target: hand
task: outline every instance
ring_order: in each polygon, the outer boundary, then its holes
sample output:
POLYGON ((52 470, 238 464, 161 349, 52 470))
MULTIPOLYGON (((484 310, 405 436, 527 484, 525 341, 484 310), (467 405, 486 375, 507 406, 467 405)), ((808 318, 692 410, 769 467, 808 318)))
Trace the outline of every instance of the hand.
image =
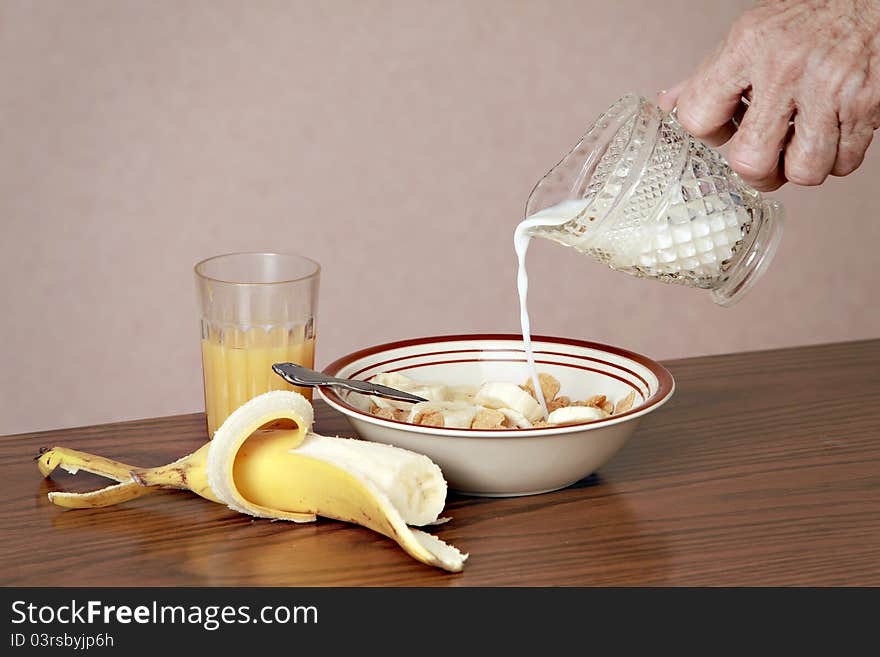
POLYGON ((668 111, 677 106, 677 118, 685 129, 709 144, 719 145, 730 139, 728 161, 747 183, 762 191, 774 190, 787 181, 802 185, 819 185, 830 174, 843 177, 859 167, 876 129, 880 126, 880 0, 776 0, 762 3, 740 16, 719 48, 703 62, 695 74, 657 97, 660 107, 668 111), (743 112, 742 96, 750 101, 737 129, 734 121, 743 112))

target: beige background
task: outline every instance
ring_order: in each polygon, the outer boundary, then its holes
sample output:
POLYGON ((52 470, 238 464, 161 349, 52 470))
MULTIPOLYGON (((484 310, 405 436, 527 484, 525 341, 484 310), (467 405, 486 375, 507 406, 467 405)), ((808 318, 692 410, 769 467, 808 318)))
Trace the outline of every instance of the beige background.
MULTIPOLYGON (((518 329, 511 236, 530 189, 604 107, 629 89, 649 94, 684 77, 748 2, 665 1, 279 2, 3 1, 0 5, 0 278, 2 282, 0 434, 199 410, 203 407, 192 263, 217 252, 266 249, 306 253, 324 264, 317 363, 379 341, 436 333, 518 329)), ((779 195, 790 211, 787 232, 773 269, 744 302, 733 310, 718 309, 703 292, 629 279, 548 242, 535 245, 530 256, 535 332, 607 341, 663 358, 880 336, 877 263, 880 155, 877 147, 857 174, 813 189, 786 189, 779 195)))

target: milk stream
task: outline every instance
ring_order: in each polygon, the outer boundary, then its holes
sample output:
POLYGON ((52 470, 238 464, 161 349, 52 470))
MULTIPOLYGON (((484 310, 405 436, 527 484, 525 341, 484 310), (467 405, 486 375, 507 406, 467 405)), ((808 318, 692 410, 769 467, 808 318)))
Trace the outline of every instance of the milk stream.
POLYGON ((517 226, 514 236, 514 245, 518 260, 517 286, 519 295, 521 330, 530 375, 537 398, 543 410, 545 420, 548 414, 547 405, 538 379, 531 341, 531 331, 527 305, 528 279, 525 260, 530 241, 537 229, 562 225, 575 218, 587 208, 588 202, 578 199, 576 200, 567 200, 528 216, 517 226))

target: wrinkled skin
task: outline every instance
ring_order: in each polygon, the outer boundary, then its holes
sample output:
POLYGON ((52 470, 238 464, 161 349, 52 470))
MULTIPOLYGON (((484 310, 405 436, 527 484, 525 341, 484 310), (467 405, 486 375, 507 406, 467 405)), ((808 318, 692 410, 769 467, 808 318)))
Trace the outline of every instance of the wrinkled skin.
POLYGON ((710 144, 719 145, 730 140, 728 159, 732 167, 748 182, 761 191, 772 191, 787 182, 803 185, 820 185, 828 175, 845 176, 859 167, 880 121, 880 0, 775 0, 761 2, 740 17, 715 52, 708 56, 693 75, 657 97, 659 105, 667 111, 677 106, 677 117, 685 129, 710 144))

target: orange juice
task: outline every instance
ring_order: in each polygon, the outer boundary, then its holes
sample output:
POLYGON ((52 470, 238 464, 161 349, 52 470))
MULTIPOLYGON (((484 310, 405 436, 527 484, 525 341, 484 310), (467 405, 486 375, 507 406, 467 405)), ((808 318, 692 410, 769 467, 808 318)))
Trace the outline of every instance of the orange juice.
POLYGON ((203 331, 202 348, 205 400, 209 437, 213 437, 214 432, 233 411, 253 397, 271 390, 296 390, 311 400, 311 389, 292 386, 271 370, 272 363, 291 362, 313 368, 315 340, 314 335, 307 335, 302 326, 292 330, 277 327, 267 331, 261 328, 240 329, 236 328, 217 329, 212 326, 203 331))

